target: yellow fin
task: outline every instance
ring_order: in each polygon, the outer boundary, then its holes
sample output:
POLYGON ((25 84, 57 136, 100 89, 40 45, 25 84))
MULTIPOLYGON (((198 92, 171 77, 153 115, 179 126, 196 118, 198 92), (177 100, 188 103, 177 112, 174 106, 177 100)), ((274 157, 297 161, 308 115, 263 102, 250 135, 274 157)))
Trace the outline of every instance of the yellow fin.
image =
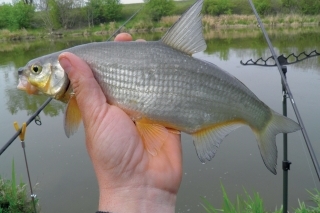
POLYGON ((201 162, 205 163, 205 159, 209 161, 214 157, 217 150, 222 141, 229 133, 243 125, 245 124, 240 121, 228 121, 230 122, 225 122, 217 124, 213 126, 199 131, 193 134, 192 135, 194 141, 194 145, 196 149, 198 157, 199 158, 201 162))
POLYGON ((136 126, 146 149, 152 156, 156 156, 158 152, 161 148, 164 142, 168 136, 168 131, 164 126, 157 124, 153 124, 143 120, 139 120, 141 121, 136 121, 136 126))
POLYGON ((75 96, 72 96, 69 101, 67 105, 67 106, 64 117, 64 127, 65 133, 68 138, 76 132, 80 124, 82 119, 80 110, 79 109, 75 96))

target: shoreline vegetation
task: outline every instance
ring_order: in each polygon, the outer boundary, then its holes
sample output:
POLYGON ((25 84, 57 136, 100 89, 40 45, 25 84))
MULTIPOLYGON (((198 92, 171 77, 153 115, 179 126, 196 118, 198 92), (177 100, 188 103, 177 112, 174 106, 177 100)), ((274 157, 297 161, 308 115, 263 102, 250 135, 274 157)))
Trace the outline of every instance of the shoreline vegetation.
POLYGON ((33 203, 31 199, 27 194, 27 184, 26 184, 20 180, 20 183, 16 184, 16 175, 15 171, 14 160, 12 160, 12 174, 11 180, 9 179, 5 179, 0 176, 0 213, 22 213, 20 212, 27 213, 34 213, 34 209, 35 207, 38 213, 40 209, 39 203, 37 197, 35 200, 35 206, 33 206, 33 203))
MULTIPOLYGON (((213 206, 208 200, 201 196, 202 201, 201 205, 205 210, 208 213, 229 212, 227 213, 283 213, 283 206, 281 205, 279 209, 277 208, 273 211, 268 211, 265 209, 263 200, 260 196, 258 192, 254 192, 252 197, 244 188, 244 194, 236 196, 236 201, 231 201, 223 185, 221 183, 221 188, 223 196, 223 201, 222 208, 218 209, 213 206)), ((295 209, 290 208, 290 212, 295 213, 320 213, 320 191, 316 189, 312 191, 307 190, 310 197, 310 201, 312 201, 313 205, 308 205, 298 199, 299 207, 295 209)))
MULTIPOLYGON (((50 39, 69 37, 108 36, 112 35, 133 14, 139 10, 141 11, 129 22, 122 28, 121 32, 127 32, 133 34, 137 34, 155 32, 164 32, 175 23, 180 16, 196 1, 194 0, 150 0, 145 3, 121 4, 120 0, 79 0, 75 1, 49 0, 18 0, 11 4, 0 4, 0 42, 27 40, 50 39)), ((259 13, 266 28, 298 28, 312 26, 320 26, 320 2, 309 0, 304 1, 298 0, 253 0, 258 13, 259 13)), ((203 29, 205 33, 225 29, 260 29, 247 1, 245 0, 204 0, 202 12, 203 16, 203 29)))
MULTIPOLYGON (((111 35, 123 24, 120 22, 110 22, 108 23, 90 28, 76 29, 68 29, 66 30, 62 29, 50 32, 43 29, 42 30, 36 29, 24 29, 12 31, 5 29, 0 29, 0 42, 42 39, 51 38, 74 37, 82 36, 86 37, 91 36, 100 36, 111 35)), ((237 15, 224 15, 216 16, 204 15, 202 19, 203 23, 204 32, 216 31, 228 29, 260 29, 254 15, 237 15)), ((306 15, 291 14, 287 15, 276 15, 266 16, 261 19, 266 28, 284 29, 320 26, 320 15, 306 15)), ((120 32, 127 32, 132 34, 139 33, 162 32, 166 32, 177 20, 181 16, 177 15, 167 16, 161 18, 159 22, 152 22, 140 20, 131 25, 124 26, 120 32)))

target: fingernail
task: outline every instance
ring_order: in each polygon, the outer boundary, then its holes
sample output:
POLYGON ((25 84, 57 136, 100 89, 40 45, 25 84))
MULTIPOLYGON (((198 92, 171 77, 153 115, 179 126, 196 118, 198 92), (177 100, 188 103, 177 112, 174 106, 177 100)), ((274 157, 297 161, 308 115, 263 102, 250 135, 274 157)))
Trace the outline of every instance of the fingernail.
POLYGON ((71 70, 72 70, 72 66, 70 62, 67 58, 63 57, 60 57, 59 60, 59 62, 61 66, 68 75, 71 70))

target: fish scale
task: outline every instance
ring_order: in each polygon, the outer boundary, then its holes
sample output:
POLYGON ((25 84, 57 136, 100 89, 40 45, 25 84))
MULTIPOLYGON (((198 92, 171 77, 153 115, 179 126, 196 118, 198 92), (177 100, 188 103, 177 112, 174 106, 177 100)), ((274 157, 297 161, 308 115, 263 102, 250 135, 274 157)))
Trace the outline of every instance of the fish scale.
POLYGON ((205 50, 206 46, 202 33, 201 12, 203 0, 198 0, 169 30, 160 41, 144 42, 104 42, 84 44, 32 60, 24 67, 19 69, 19 75, 22 83, 28 78, 28 83, 25 88, 31 88, 29 83, 40 91, 57 99, 68 103, 65 115, 65 132, 68 137, 75 132, 80 121, 72 121, 81 116, 73 112, 77 105, 67 76, 57 60, 61 52, 69 52, 73 53, 85 61, 89 65, 109 104, 120 107, 135 122, 146 149, 152 156, 161 151, 161 145, 165 142, 168 132, 165 127, 191 134, 200 161, 204 162, 213 158, 222 141, 229 133, 243 125, 249 125, 256 137, 262 158, 266 166, 272 173, 276 174, 277 154, 275 135, 282 132, 287 133, 295 131, 301 128, 297 123, 275 112, 260 100, 240 81, 214 64, 194 58, 192 54, 205 50))
POLYGON ((225 72, 217 72, 217 69, 222 70, 214 65, 191 57, 163 44, 162 42, 141 42, 119 43, 103 42, 105 43, 94 43, 76 47, 66 50, 74 53, 84 59, 92 69, 96 78, 109 100, 113 100, 110 103, 118 106, 129 114, 133 120, 143 117, 145 117, 157 123, 168 121, 172 124, 172 126, 188 133, 193 133, 197 131, 203 126, 211 126, 212 120, 205 119, 207 115, 215 119, 215 122, 223 122, 227 120, 245 119, 253 121, 252 124, 256 123, 256 117, 264 117, 261 121, 262 124, 271 119, 271 113, 266 105, 258 99, 249 89, 236 79, 225 72), (230 106, 236 106, 231 116, 229 109, 230 106), (244 115, 251 116, 245 118, 242 116, 244 111, 250 111, 244 115), (214 102, 216 107, 211 107, 214 102), (102 60, 105 58, 109 59, 106 61, 102 60), (242 101, 239 104, 239 97, 242 101), (250 101, 250 106, 246 105, 250 101), (222 98, 227 96, 230 98, 222 98), (178 109, 174 111, 171 109, 178 109))

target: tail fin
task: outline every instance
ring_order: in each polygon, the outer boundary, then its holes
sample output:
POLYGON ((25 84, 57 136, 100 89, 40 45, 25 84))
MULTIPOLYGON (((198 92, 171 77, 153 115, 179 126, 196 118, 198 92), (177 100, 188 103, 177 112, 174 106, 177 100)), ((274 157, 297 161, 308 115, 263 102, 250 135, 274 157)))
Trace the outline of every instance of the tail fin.
POLYGON ((288 133, 296 131, 300 129, 301 129, 300 125, 292 120, 279 114, 276 112, 272 111, 272 118, 264 129, 260 131, 254 131, 258 144, 262 158, 267 168, 274 174, 276 174, 277 157, 276 136, 279 133, 288 133))

